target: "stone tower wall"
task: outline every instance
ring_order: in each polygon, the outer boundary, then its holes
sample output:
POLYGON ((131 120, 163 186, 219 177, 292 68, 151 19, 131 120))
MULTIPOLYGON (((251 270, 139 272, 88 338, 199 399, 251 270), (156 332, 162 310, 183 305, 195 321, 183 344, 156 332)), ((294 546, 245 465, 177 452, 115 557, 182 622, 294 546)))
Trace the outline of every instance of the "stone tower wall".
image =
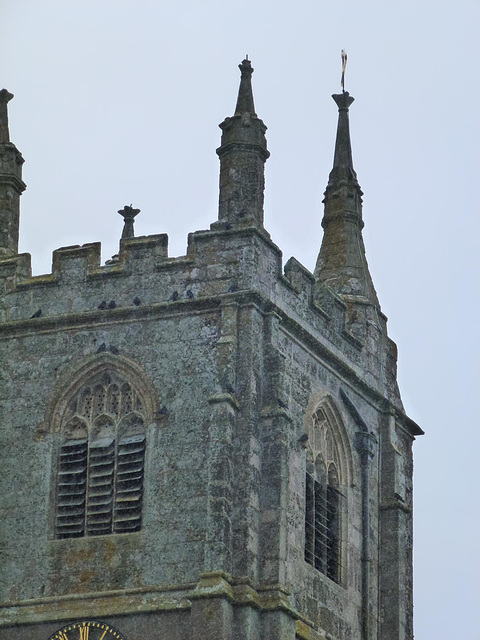
POLYGON ((0 261, 1 440, 4 460, 2 517, 5 548, 0 585, 4 624, 0 629, 1 640, 31 639, 54 632, 64 620, 85 617, 108 620, 134 640, 155 628, 172 638, 190 638, 192 624, 199 638, 318 638, 359 638, 362 614, 362 504, 361 461, 353 443, 366 424, 380 445, 370 467, 371 582, 369 599, 372 639, 382 624, 394 626, 392 604, 397 618, 407 620, 411 570, 401 542, 410 535, 410 444, 415 428, 404 414, 396 386, 395 347, 373 323, 361 340, 347 323, 347 304, 325 287, 314 300, 312 275, 293 258, 282 271, 280 250, 257 227, 238 230, 201 231, 190 235, 187 256, 169 259, 165 235, 122 240, 118 261, 100 267, 100 245, 62 248, 54 253, 52 274, 32 277, 27 254, 0 261), (152 419, 147 431, 143 530, 130 534, 55 541, 52 529, 59 437, 54 411, 77 368, 118 361, 138 367, 139 377, 152 384, 152 419), (305 450, 299 442, 318 399, 327 396, 343 427, 350 452, 350 473, 347 491, 348 524, 345 540, 346 577, 338 586, 304 562, 305 450), (388 541, 388 553, 382 555, 378 534, 388 541), (383 581, 388 587, 380 600, 377 585, 383 581), (18 486, 19 475, 29 480, 18 486), (24 624, 19 631, 8 624, 24 624))

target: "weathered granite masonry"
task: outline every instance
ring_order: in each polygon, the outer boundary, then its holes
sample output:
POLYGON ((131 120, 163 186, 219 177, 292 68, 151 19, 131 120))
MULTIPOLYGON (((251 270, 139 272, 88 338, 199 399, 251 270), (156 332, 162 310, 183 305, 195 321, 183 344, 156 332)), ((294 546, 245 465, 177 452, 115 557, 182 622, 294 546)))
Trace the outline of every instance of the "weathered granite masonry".
POLYGON ((268 158, 264 125, 254 112, 250 61, 244 60, 236 113, 222 124, 219 220, 208 230, 190 233, 186 257, 169 258, 167 235, 133 237, 133 209, 122 211, 128 225, 117 257, 102 267, 99 243, 55 250, 51 274, 31 277, 30 255, 17 253, 21 157, 9 140, 6 113, 0 115, 0 156, 14 159, 2 166, 0 256, 0 453, 1 457, 0 640, 45 640, 72 620, 100 620, 116 627, 127 640, 166 638, 173 640, 412 640, 412 442, 422 431, 404 412, 396 381, 396 346, 390 341, 366 262, 362 238, 361 193, 353 167, 348 122, 349 93, 333 96, 340 110, 334 165, 325 196, 324 240, 314 276, 292 257, 282 269, 282 255, 263 226, 264 161, 268 158), (110 373, 126 378, 142 402, 146 438, 141 529, 132 532, 59 539, 55 532, 59 457, 65 421, 75 392, 95 376, 110 373), (311 420, 320 407, 329 425, 342 472, 338 578, 332 579, 305 560, 306 466, 317 436, 311 420))

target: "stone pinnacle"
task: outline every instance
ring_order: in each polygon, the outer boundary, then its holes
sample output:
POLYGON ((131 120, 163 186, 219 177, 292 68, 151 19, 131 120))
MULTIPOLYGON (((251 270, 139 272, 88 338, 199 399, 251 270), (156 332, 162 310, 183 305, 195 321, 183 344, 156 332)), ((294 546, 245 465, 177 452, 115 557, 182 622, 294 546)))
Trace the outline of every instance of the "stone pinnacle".
POLYGON ((5 89, 1 89, 0 92, 0 143, 10 142, 8 122, 8 113, 7 104, 14 96, 5 89))
POLYGON ((249 113, 256 116, 255 111, 251 78, 254 70, 247 56, 239 66, 241 73, 241 79, 235 112, 235 116, 242 113, 249 113))

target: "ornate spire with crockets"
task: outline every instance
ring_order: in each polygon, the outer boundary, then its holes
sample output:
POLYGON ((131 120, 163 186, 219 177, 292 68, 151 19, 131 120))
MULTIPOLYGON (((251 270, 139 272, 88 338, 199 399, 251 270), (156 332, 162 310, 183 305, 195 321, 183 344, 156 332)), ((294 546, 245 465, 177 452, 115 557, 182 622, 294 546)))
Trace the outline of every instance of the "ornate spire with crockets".
POLYGON ((362 194, 353 165, 349 125, 349 107, 355 99, 346 92, 332 96, 338 107, 339 113, 333 167, 330 173, 324 201, 325 208, 323 221, 324 235, 315 270, 316 286, 318 292, 322 285, 327 285, 343 298, 348 304, 353 303, 374 307, 379 311, 380 307, 373 283, 368 268, 362 234, 363 223, 362 216, 362 194))
POLYGON ((266 143, 265 132, 267 128, 255 112, 251 80, 253 69, 247 57, 239 66, 241 73, 240 85, 235 112, 232 117, 228 117, 219 125, 222 130, 221 146, 217 150, 220 162, 219 222, 215 224, 228 228, 251 226, 263 227, 264 179, 264 164, 269 155, 266 143))
POLYGON ((7 104, 14 96, 3 88, 0 92, 0 260, 4 258, 18 254, 19 228, 20 196, 27 186, 22 180, 22 166, 24 161, 22 155, 10 141, 7 104))

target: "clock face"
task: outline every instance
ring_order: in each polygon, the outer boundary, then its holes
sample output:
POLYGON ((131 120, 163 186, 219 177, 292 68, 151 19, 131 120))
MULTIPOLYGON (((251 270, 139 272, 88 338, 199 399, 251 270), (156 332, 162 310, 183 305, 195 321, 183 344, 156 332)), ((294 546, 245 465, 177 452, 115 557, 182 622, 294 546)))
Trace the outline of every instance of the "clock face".
POLYGON ((75 623, 69 624, 53 634, 49 640, 126 640, 122 635, 108 624, 96 621, 83 621, 75 623))

